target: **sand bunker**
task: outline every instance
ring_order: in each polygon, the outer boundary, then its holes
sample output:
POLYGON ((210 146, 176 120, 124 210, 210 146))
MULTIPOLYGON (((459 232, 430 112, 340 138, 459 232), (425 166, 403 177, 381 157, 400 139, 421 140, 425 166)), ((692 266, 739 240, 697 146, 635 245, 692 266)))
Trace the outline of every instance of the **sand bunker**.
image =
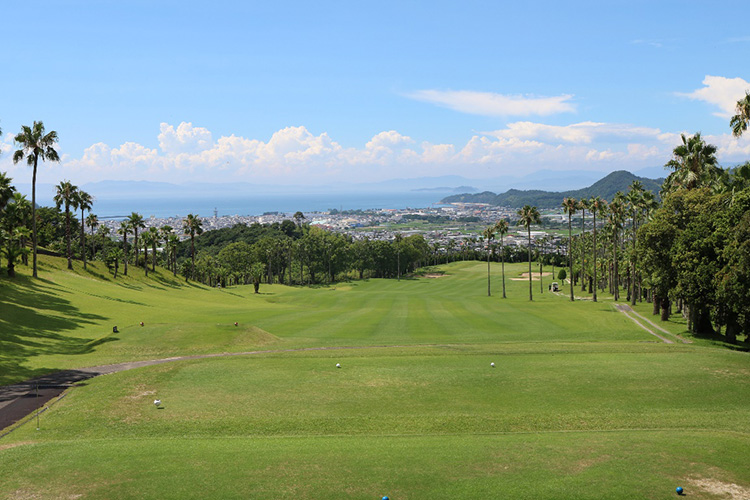
POLYGON ((421 276, 425 278, 430 278, 430 279, 446 277, 448 275, 442 274, 425 274, 421 276))
MULTIPOLYGON (((552 272, 548 272, 540 273, 536 272, 532 272, 531 277, 532 281, 540 280, 540 276, 545 277, 552 276, 552 272)), ((513 278, 510 280, 517 281, 528 281, 529 277, 529 273, 527 272, 522 274, 521 273, 521 277, 513 278)))

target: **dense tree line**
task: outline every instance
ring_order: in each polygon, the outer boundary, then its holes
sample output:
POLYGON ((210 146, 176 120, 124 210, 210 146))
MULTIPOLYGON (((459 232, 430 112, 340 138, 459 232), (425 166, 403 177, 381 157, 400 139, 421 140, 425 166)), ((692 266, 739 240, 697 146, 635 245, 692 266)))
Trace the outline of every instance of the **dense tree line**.
MULTIPOLYGON (((686 318, 689 330, 696 334, 723 335, 728 342, 735 343, 742 334, 747 341, 750 334, 750 198, 750 163, 731 168, 720 168, 716 156, 716 147, 707 143, 698 133, 692 136, 683 135, 671 158, 664 166, 671 171, 661 187, 661 204, 638 182, 633 182, 626 193, 617 192, 610 203, 598 199, 580 200, 566 198, 562 205, 569 218, 569 266, 571 275, 584 291, 588 288, 596 301, 596 291, 608 289, 618 301, 622 295, 632 304, 645 300, 653 302, 653 314, 666 321, 674 312, 686 318), (572 216, 581 211, 582 231, 574 240, 572 236, 572 216), (584 223, 587 211, 593 221, 592 230, 586 232, 584 223)), ((731 124, 734 136, 741 136, 750 120, 750 92, 737 105, 731 124)), ((571 301, 575 297, 571 287, 571 301)))

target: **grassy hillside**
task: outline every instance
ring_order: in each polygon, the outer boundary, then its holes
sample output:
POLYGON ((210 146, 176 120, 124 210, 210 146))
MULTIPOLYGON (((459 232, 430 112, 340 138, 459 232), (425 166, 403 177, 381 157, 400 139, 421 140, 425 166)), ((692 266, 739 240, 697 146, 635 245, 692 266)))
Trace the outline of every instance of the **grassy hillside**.
MULTIPOLYGON (((41 428, 23 425, 0 441, 0 498, 378 498, 409 499, 432 498, 665 498, 681 485, 691 498, 729 498, 750 492, 750 386, 746 383, 749 355, 700 343, 664 345, 616 311, 611 300, 569 302, 565 292, 536 294, 529 303, 527 282, 510 280, 522 273, 524 265, 506 266, 509 299, 486 296, 486 263, 465 262, 443 267, 444 277, 354 282, 327 288, 261 287, 261 295, 252 294, 252 286, 218 290, 176 281, 164 273, 145 279, 139 269, 115 283, 98 267, 91 273, 63 271, 63 262, 45 258, 41 281, 0 281, 0 306, 4 312, 0 325, 5 379, 43 370, 194 353, 268 351, 252 355, 180 361, 98 377, 73 390, 41 417, 41 428), (151 404, 157 396, 164 402, 162 410, 151 404), (110 334, 114 322, 122 332, 110 334)), ((493 269, 493 289, 500 289, 499 266, 493 269)), ((680 332, 679 322, 667 326, 680 332)))

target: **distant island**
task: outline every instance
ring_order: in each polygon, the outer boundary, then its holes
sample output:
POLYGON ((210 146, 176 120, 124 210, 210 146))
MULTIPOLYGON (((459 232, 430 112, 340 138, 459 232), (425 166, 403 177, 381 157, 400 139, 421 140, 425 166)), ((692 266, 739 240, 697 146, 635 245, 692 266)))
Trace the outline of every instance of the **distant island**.
POLYGON ((644 190, 653 192, 658 198, 664 178, 652 179, 637 176, 627 171, 614 171, 590 186, 582 189, 559 192, 552 192, 540 190, 523 190, 511 189, 502 194, 498 194, 488 191, 477 193, 466 192, 446 197, 441 200, 442 203, 483 203, 495 206, 520 207, 527 204, 541 208, 559 208, 564 198, 573 198, 580 199, 598 196, 610 202, 618 191, 626 193, 630 184, 634 181, 639 181, 643 184, 644 190))
POLYGON ((423 188, 412 189, 412 191, 417 192, 441 192, 466 193, 475 193, 479 191, 479 189, 471 186, 460 186, 455 188, 447 187, 423 188))

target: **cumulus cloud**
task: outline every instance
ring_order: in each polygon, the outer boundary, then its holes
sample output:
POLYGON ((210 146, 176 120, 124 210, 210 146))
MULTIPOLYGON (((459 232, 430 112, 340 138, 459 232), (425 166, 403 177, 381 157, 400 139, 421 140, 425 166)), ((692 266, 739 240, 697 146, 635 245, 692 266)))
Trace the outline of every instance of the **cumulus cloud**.
POLYGON ((537 139, 549 142, 563 142, 579 144, 588 144, 596 140, 615 141, 627 141, 635 139, 651 138, 659 135, 661 131, 657 129, 620 124, 614 124, 591 122, 584 122, 563 126, 556 126, 530 122, 509 123, 505 129, 484 133, 498 138, 537 139))
MULTIPOLYGON (((438 144, 418 140, 394 130, 379 132, 359 147, 343 147, 326 133, 314 134, 303 126, 287 127, 277 131, 265 141, 233 135, 213 139, 209 130, 184 123, 177 125, 161 124, 158 148, 150 148, 132 141, 115 147, 102 143, 91 144, 78 158, 64 158, 60 165, 44 166, 55 171, 55 178, 68 178, 77 183, 106 179, 181 182, 233 182, 240 181, 299 184, 338 181, 361 182, 408 176, 432 176, 458 173, 467 177, 508 176, 540 169, 554 170, 583 169, 606 171, 663 165, 670 158, 672 149, 680 143, 679 133, 625 124, 583 122, 560 126, 524 121, 518 121, 498 130, 475 134, 460 144, 438 144)), ((706 137, 707 141, 717 145, 719 158, 725 165, 750 157, 750 136, 737 139, 728 134, 706 137)), ((13 178, 25 179, 29 176, 25 165, 12 165, 9 140, 2 136, 0 170, 9 172, 13 178)))
POLYGON ((465 113, 488 116, 526 116, 535 115, 542 116, 575 111, 575 107, 570 101, 573 95, 565 95, 549 97, 522 95, 506 95, 489 92, 441 90, 419 90, 405 95, 416 100, 427 102, 465 113))
POLYGON ((741 78, 729 78, 707 75, 703 81, 704 87, 689 93, 679 93, 677 94, 695 100, 703 101, 718 107, 719 111, 715 112, 714 115, 723 118, 729 118, 735 114, 736 103, 745 96, 745 92, 750 91, 750 83, 741 78))
POLYGON ((160 123, 160 133, 158 137, 159 145, 160 149, 167 153, 196 153, 211 148, 213 144, 212 135, 210 131, 201 127, 193 127, 192 123, 187 122, 182 122, 177 128, 166 123, 160 123))

